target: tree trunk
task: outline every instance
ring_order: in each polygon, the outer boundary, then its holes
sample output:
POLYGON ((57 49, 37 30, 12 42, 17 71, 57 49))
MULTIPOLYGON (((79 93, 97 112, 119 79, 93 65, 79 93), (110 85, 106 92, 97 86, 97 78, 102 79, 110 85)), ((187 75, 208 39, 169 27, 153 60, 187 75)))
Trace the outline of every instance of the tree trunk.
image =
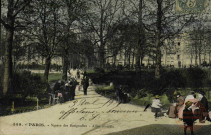
POLYGON ((48 80, 49 73, 51 62, 51 57, 49 55, 45 60, 45 67, 44 78, 47 82, 48 80))
POLYGON ((156 41, 156 57, 155 61, 156 59, 155 64, 155 78, 158 79, 160 78, 160 74, 161 62, 161 51, 159 45, 160 47, 160 43, 158 42, 160 42, 158 38, 156 41))
POLYGON ((67 73, 69 65, 69 62, 67 54, 63 56, 63 69, 62 78, 63 80, 67 80, 67 73))
MULTIPOLYGON (((0 60, 2 60, 3 52, 2 38, 1 34, 2 36, 1 24, 0 22, 0 50, 1 48, 0 53, 0 60)), ((0 9, 0 19, 1 17, 1 7, 0 9)), ((0 1, 0 6, 1 4, 1 0, 0 1)))
POLYGON ((134 67, 135 55, 135 53, 133 49, 132 56, 132 69, 134 67))
POLYGON ((140 60, 141 67, 143 65, 143 61, 144 57, 141 57, 141 62, 140 60))
POLYGON ((197 62, 198 58, 197 49, 195 51, 195 66, 199 65, 198 64, 197 62))
POLYGON ((160 78, 160 74, 161 62, 161 48, 160 50, 161 44, 161 32, 162 28, 161 24, 162 20, 161 21, 162 17, 162 0, 157 0, 158 7, 157 12, 157 26, 156 41, 156 61, 155 65, 156 63, 155 68, 155 78, 158 79, 160 78))
POLYGON ((13 43, 14 27, 15 17, 13 15, 14 10, 13 7, 13 2, 15 1, 10 1, 9 0, 8 5, 7 19, 8 27, 6 29, 6 40, 5 47, 4 64, 4 70, 3 87, 3 94, 6 95, 8 91, 9 92, 12 92, 12 87, 13 73, 12 56, 13 43))
POLYGON ((113 58, 113 65, 117 64, 116 63, 116 55, 114 53, 113 58))
POLYGON ((127 64, 127 50, 125 48, 124 57, 124 66, 128 65, 127 64))
POLYGON ((191 61, 191 67, 193 65, 193 61, 192 63, 193 59, 193 54, 191 50, 191 59, 190 57, 191 61))
POLYGON ((12 85, 13 72, 12 57, 12 49, 13 37, 14 31, 13 29, 9 29, 8 31, 7 29, 6 36, 5 52, 4 63, 5 63, 4 67, 4 71, 3 86, 3 94, 5 95, 8 93, 6 92, 10 92, 12 91, 12 87, 11 83, 12 85))
POLYGON ((99 56, 100 68, 104 68, 105 60, 105 53, 104 46, 102 43, 99 49, 99 56))
POLYGON ((130 51, 128 55, 128 65, 130 69, 131 63, 131 49, 130 47, 130 51))
POLYGON ((204 52, 204 60, 202 61, 206 61, 206 52, 204 52))
POLYGON ((199 51, 199 66, 201 66, 201 53, 199 51))
POLYGON ((139 13, 138 17, 139 15, 139 21, 138 19, 139 24, 139 28, 138 29, 139 33, 139 37, 138 42, 136 49, 136 56, 135 54, 136 58, 136 67, 139 68, 140 68, 140 63, 141 55, 142 55, 144 54, 140 54, 144 52, 140 50, 143 49, 144 39, 144 31, 142 19, 143 2, 143 0, 139 0, 139 13))
POLYGON ((136 68, 140 68, 140 49, 139 44, 138 42, 138 47, 136 48, 135 55, 135 62, 136 68))

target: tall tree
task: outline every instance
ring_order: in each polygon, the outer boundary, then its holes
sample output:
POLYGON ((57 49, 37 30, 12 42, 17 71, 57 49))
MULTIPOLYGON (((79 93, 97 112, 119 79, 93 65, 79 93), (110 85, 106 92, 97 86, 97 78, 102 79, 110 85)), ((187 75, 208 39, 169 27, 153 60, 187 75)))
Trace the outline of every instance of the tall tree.
POLYGON ((163 0, 157 0, 157 21, 156 25, 157 29, 156 34, 156 40, 155 44, 156 48, 156 58, 155 73, 155 78, 160 78, 160 74, 161 60, 161 39, 162 23, 162 19, 163 15, 162 8, 162 4, 163 0))
MULTIPOLYGON (((3 51, 2 38, 2 31, 1 22, 0 24, 0 60, 2 60, 2 55, 3 53, 2 49, 3 51)), ((1 0, 0 1, 0 17, 1 19, 2 9, 2 5, 1 0)))
POLYGON ((142 63, 144 55, 143 56, 146 41, 145 36, 145 31, 143 23, 143 0, 139 0, 139 4, 138 19, 138 32, 139 38, 136 50, 136 67, 140 68, 140 66, 142 63))
POLYGON ((89 10, 87 10, 86 18, 87 19, 82 22, 86 28, 93 32, 95 39, 94 43, 98 46, 99 66, 103 68, 105 64, 105 47, 108 40, 113 34, 111 31, 112 25, 119 21, 119 16, 120 12, 121 2, 120 0, 89 0, 91 1, 87 1, 87 3, 89 6, 89 10))
POLYGON ((30 4, 31 0, 8 0, 7 3, 7 16, 2 18, 4 18, 3 20, 1 17, 1 23, 2 23, 6 30, 6 41, 5 46, 4 61, 5 65, 4 66, 4 70, 3 87, 3 94, 6 95, 8 91, 12 91, 13 70, 12 59, 13 41, 14 32, 16 27, 16 20, 19 13, 24 10, 24 8, 30 4))
POLYGON ((81 17, 83 12, 85 11, 85 4, 83 1, 77 0, 64 0, 63 2, 65 9, 64 13, 65 12, 66 13, 65 17, 66 23, 64 26, 66 28, 65 33, 65 42, 62 44, 61 44, 63 55, 62 54, 63 62, 63 73, 62 77, 65 81, 67 78, 67 71, 69 67, 70 63, 70 62, 69 58, 71 53, 76 53, 77 49, 73 49, 76 44, 77 36, 73 31, 75 31, 72 29, 77 29, 77 28, 74 24, 76 24, 77 21, 79 21, 81 17))
POLYGON ((34 17, 32 18, 33 26, 33 30, 31 30, 29 34, 33 37, 34 37, 34 43, 36 43, 36 47, 39 54, 45 58, 45 67, 44 76, 45 80, 48 80, 48 77, 52 58, 56 56, 56 51, 58 47, 62 42, 64 38, 64 33, 65 29, 62 25, 62 15, 60 1, 58 0, 37 0, 34 4, 34 17))
POLYGON ((148 32, 149 31, 154 32, 155 38, 155 78, 159 79, 161 74, 160 75, 161 63, 162 53, 161 48, 163 47, 164 43, 167 39, 171 39, 173 38, 182 31, 185 27, 189 25, 194 21, 193 19, 193 15, 186 13, 188 14, 175 14, 174 6, 175 4, 175 0, 160 0, 152 1, 154 0, 149 0, 146 5, 147 9, 146 14, 144 17, 145 22, 144 25, 148 32))

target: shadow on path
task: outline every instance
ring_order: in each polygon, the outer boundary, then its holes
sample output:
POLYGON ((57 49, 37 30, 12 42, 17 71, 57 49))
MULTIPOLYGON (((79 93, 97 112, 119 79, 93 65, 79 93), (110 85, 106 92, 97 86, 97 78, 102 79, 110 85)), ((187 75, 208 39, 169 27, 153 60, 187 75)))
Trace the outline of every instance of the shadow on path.
MULTIPOLYGON (((152 124, 154 125, 149 125, 132 129, 122 131, 108 134, 106 135, 183 135, 184 133, 182 128, 177 125, 168 125, 152 124)), ((207 125, 202 127, 201 127, 193 133, 195 134, 193 135, 211 135, 211 125, 207 125)), ((187 134, 190 134, 190 130, 188 128, 187 134)), ((194 126, 195 129, 199 128, 196 126, 194 126)))

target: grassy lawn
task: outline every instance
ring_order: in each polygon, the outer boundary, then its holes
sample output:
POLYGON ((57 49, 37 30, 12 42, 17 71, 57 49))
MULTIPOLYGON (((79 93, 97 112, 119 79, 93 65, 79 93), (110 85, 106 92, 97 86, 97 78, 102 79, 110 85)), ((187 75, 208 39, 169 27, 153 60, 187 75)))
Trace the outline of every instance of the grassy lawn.
MULTIPOLYGON (((48 78, 49 82, 52 82, 53 81, 62 79, 62 73, 49 73, 49 77, 48 78)), ((43 79, 44 74, 42 73, 35 73, 33 74, 37 74, 40 75, 43 79)))
MULTIPOLYGON (((142 106, 146 106, 147 104, 151 104, 154 97, 152 94, 147 93, 146 97, 141 97, 140 99, 137 95, 134 97, 130 97, 131 101, 129 103, 136 105, 142 106)), ((96 90, 97 93, 109 98, 113 99, 117 99, 115 93, 114 87, 112 86, 100 86, 102 87, 98 87, 96 90)), ((171 104, 171 103, 168 99, 167 95, 165 94, 164 93, 161 97, 161 102, 163 106, 163 109, 168 109, 171 104)), ((189 94, 190 89, 181 89, 179 90, 182 96, 184 97, 189 94)), ((209 107, 211 107, 211 96, 208 95, 211 94, 211 91, 207 91, 206 94, 207 100, 208 98, 209 107)), ((198 99, 198 96, 196 93, 197 97, 198 99)))
MULTIPOLYGON (((6 106, 1 106, 0 115, 8 115, 13 114, 26 112, 36 110, 37 108, 37 98, 35 97, 27 97, 24 102, 20 97, 16 97, 16 98, 11 99, 10 103, 11 103, 6 106), (12 100, 14 103, 14 110, 12 111, 12 100)), ((37 109, 46 108, 48 105, 48 100, 47 98, 43 98, 39 100, 38 104, 39 108, 37 109)))
POLYGON ((48 77, 49 82, 52 82, 53 81, 62 79, 62 73, 50 73, 49 75, 49 79, 48 77))
MULTIPOLYGON (((109 98, 116 99, 115 91, 113 86, 107 86, 103 87, 98 87, 96 90, 97 93, 109 98)), ((134 97, 130 97, 131 99, 130 103, 133 104, 137 105, 144 106, 148 104, 151 104, 153 97, 153 95, 151 94, 147 94, 147 96, 142 98, 138 98, 138 96, 134 97)), ((170 101, 169 103, 168 99, 166 95, 164 95, 161 97, 161 101, 164 106, 164 108, 168 108, 166 107, 170 106, 170 101)))

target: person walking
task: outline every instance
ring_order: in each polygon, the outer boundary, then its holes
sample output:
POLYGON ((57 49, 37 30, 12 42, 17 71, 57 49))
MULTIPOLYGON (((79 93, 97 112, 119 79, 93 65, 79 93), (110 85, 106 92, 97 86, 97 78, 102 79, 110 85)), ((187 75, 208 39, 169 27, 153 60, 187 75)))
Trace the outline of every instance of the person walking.
POLYGON ((155 95, 155 98, 152 100, 151 111, 155 113, 154 117, 155 115, 155 118, 158 118, 158 113, 161 112, 161 106, 162 106, 159 95, 155 95))
POLYGON ((78 68, 77 70, 77 74, 76 72, 77 76, 77 79, 80 79, 80 72, 78 68))
POLYGON ((89 86, 89 77, 88 79, 87 75, 85 70, 83 77, 82 82, 81 82, 83 86, 84 94, 85 95, 87 95, 87 89, 89 86))

